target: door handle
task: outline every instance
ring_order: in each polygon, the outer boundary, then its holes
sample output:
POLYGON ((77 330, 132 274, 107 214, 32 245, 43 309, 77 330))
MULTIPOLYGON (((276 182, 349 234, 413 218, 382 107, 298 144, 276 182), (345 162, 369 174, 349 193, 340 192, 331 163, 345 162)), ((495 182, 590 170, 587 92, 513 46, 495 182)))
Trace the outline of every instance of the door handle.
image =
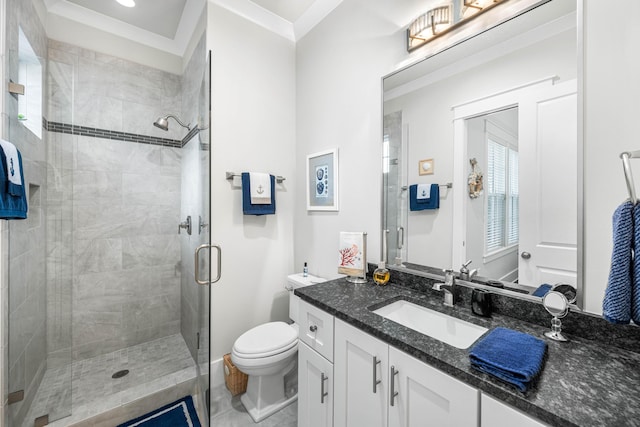
POLYGON ((525 251, 521 253, 521 257, 524 259, 529 259, 531 258, 531 254, 530 253, 525 251))
POLYGON ((401 226, 397 228, 397 249, 402 249, 404 244, 404 227, 401 226))
POLYGON ((390 390, 390 406, 394 407, 394 402, 395 398, 398 394, 398 393, 395 389, 395 377, 398 373, 399 371, 394 368, 396 367, 392 366, 391 367, 390 390))
POLYGON ((381 363, 380 359, 379 361, 376 356, 373 356, 373 387, 372 389, 374 394, 378 393, 377 392, 377 385, 381 383, 381 382, 382 381, 377 379, 377 366, 381 364, 381 363))
POLYGON ((195 267, 194 277, 197 284, 202 285, 206 285, 213 284, 219 281, 221 277, 221 266, 222 268, 221 259, 221 248, 219 245, 209 244, 204 244, 195 249, 195 256, 194 269, 195 267), (202 249, 215 248, 217 252, 217 276, 212 280, 203 280, 199 278, 199 272, 200 268, 199 261, 199 254, 202 249))
POLYGON ((325 397, 328 396, 328 392, 325 391, 325 381, 328 381, 328 377, 323 373, 321 373, 321 404, 324 404, 325 397))

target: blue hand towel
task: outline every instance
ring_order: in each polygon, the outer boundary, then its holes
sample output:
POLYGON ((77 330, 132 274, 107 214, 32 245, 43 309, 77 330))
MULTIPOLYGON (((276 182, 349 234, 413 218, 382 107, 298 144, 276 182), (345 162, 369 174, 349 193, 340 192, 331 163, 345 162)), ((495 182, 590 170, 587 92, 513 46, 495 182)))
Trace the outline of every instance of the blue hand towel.
POLYGON ((633 205, 630 201, 626 201, 615 210, 613 217, 613 248, 609 278, 603 302, 603 317, 612 324, 629 324, 631 316, 632 261, 632 251, 634 228, 632 215, 633 211, 633 205))
POLYGON ((548 284, 542 284, 534 291, 532 295, 538 297, 542 297, 550 290, 552 286, 548 284))
POLYGON ((0 219, 26 219, 28 210, 27 197, 24 182, 24 177, 21 154, 17 150, 17 167, 15 170, 20 172, 20 179, 23 185, 14 185, 10 179, 10 173, 7 169, 7 159, 4 150, 0 149, 0 219))
POLYGON ((633 241, 634 252, 633 263, 633 274, 631 292, 631 317, 636 324, 640 326, 640 254, 637 252, 640 247, 640 204, 634 206, 633 211, 634 236, 633 241))
POLYGON ((423 199, 417 199, 417 185, 415 184, 409 187, 409 194, 410 210, 413 211, 439 209, 439 203, 440 199, 439 192, 439 184, 431 184, 430 191, 430 197, 423 199))
POLYGON ((501 327, 497 327, 480 339, 469 351, 471 366, 476 369, 496 377, 516 387, 522 392, 526 392, 542 369, 547 346, 546 342, 528 334, 501 327))
POLYGON ((242 180, 242 190, 243 212, 246 215, 262 215, 275 214, 276 205, 275 200, 275 177, 270 174, 271 190, 271 204, 251 204, 250 179, 249 173, 244 172, 241 174, 242 180))

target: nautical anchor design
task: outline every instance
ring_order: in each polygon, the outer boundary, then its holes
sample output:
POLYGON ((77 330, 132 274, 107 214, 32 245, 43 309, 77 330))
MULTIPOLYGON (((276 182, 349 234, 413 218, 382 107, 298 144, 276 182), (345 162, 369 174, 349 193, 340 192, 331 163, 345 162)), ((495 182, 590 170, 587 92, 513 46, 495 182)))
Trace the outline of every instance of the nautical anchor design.
POLYGON ((257 191, 258 194, 263 194, 264 192, 263 186, 261 185, 259 185, 256 191, 257 191))

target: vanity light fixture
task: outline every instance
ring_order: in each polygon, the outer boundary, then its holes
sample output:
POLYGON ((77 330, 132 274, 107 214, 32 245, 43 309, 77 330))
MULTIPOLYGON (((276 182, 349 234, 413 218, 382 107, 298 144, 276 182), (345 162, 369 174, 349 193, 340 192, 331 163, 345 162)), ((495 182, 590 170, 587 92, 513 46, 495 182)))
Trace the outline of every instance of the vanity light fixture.
POLYGON ((437 37, 447 33, 449 31, 462 25, 471 19, 507 0, 455 0, 449 4, 434 8, 421 15, 412 22, 407 30, 407 50, 410 52, 422 46, 437 37))
POLYGON ((116 0, 117 2, 123 6, 131 8, 136 6, 134 5, 136 5, 134 0, 116 0))
POLYGON ((426 43, 451 26, 452 22, 451 15, 451 8, 449 4, 432 9, 421 15, 412 22, 407 31, 408 37, 408 50, 410 51, 426 43))

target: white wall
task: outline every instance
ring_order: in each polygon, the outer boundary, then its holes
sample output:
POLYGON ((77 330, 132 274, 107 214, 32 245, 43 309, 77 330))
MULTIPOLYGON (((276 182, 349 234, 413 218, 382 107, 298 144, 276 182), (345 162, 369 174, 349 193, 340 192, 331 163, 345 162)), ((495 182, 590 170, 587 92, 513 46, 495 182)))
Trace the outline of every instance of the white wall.
POLYGON ((236 338, 251 327, 268 321, 288 319, 288 295, 284 288, 286 276, 293 271, 293 232, 294 190, 297 186, 294 161, 295 145, 295 52, 293 43, 262 28, 209 2, 208 10, 207 43, 212 52, 212 198, 211 215, 213 242, 222 245, 222 279, 211 287, 212 302, 211 309, 211 359, 215 360, 230 351, 236 338), (256 171, 285 176, 286 182, 276 186, 276 214, 264 216, 243 216, 240 187, 225 179, 225 171, 256 171))
MULTIPOLYGON (((611 218, 616 207, 628 197, 619 153, 626 151, 640 150, 640 139, 638 135, 638 99, 640 95, 640 55, 640 28, 635 19, 640 13, 640 2, 617 0, 603 2, 599 0, 584 0, 584 12, 585 16, 584 33, 585 56, 584 61, 584 144, 585 167, 584 178, 585 252, 584 256, 585 288, 585 307, 588 312, 601 313, 603 296, 609 273, 612 245, 611 218), (602 22, 612 22, 604 27, 602 22)), ((634 174, 636 189, 640 193, 640 161, 631 159, 631 168, 634 174)))

